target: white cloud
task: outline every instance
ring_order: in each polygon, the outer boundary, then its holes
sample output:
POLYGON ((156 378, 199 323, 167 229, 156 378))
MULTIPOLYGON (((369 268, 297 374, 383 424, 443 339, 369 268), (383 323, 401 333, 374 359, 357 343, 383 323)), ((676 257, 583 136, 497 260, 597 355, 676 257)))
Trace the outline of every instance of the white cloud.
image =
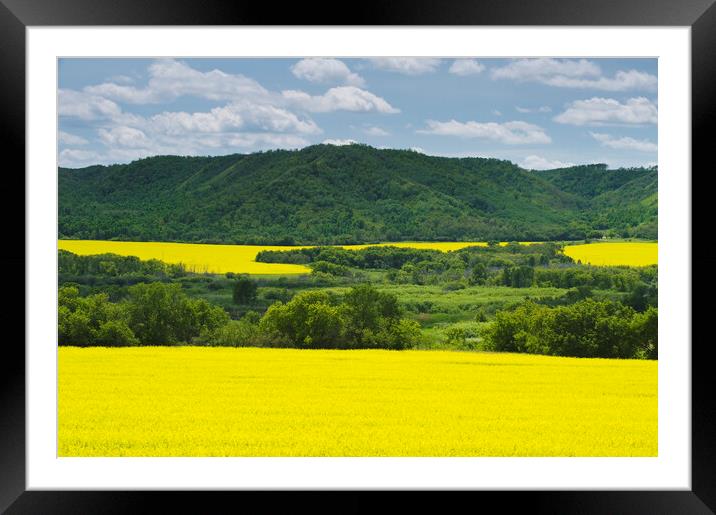
POLYGON ((627 71, 618 71, 613 78, 601 77, 597 79, 582 79, 557 76, 550 79, 547 84, 560 87, 577 88, 589 88, 608 91, 644 90, 655 91, 657 87, 657 80, 656 76, 646 73, 633 70, 627 71))
POLYGON ((395 57, 394 57, 383 57, 379 58, 371 58, 370 61, 375 67, 384 70, 399 73, 406 75, 419 75, 421 74, 435 72, 440 63, 440 59, 432 58, 395 57))
POLYGON ((96 152, 87 150, 69 149, 64 149, 59 154, 59 165, 63 167, 78 167, 85 166, 97 163, 100 157, 96 152))
POLYGON ((630 98, 623 104, 614 99, 594 97, 586 100, 578 100, 571 103, 564 112, 554 117, 555 122, 574 125, 592 125, 625 124, 633 125, 657 123, 657 107, 655 103, 644 97, 630 98))
POLYGON ((207 112, 188 113, 184 112, 164 112, 151 117, 150 124, 154 130, 168 134, 176 134, 188 132, 213 133, 242 130, 261 130, 269 132, 293 132, 303 134, 316 134, 322 131, 312 120, 299 118, 296 114, 282 108, 266 104, 258 104, 245 101, 231 103, 224 106, 214 108, 207 112))
POLYGON ((326 58, 309 58, 301 60, 292 66, 291 71, 295 77, 317 83, 338 83, 355 86, 364 86, 365 82, 363 78, 359 75, 350 71, 347 65, 338 59, 326 58))
POLYGON ((609 91, 644 90, 655 91, 657 86, 657 77, 648 73, 635 70, 617 71, 613 77, 604 77, 600 68, 596 63, 584 59, 578 60, 540 58, 538 59, 523 59, 515 60, 505 66, 493 69, 491 75, 493 79, 510 79, 520 81, 536 82, 557 87, 574 88, 588 88, 609 91))
POLYGON ((524 113, 547 113, 552 111, 551 107, 547 106, 541 106, 532 108, 528 108, 517 106, 515 108, 517 112, 524 113))
POLYGON ((416 147, 410 147, 410 149, 411 151, 423 154, 426 154, 425 150, 421 147, 414 146, 416 147))
POLYGON ((483 152, 473 151, 463 151, 459 152, 431 152, 426 155, 429 155, 438 157, 461 158, 495 158, 495 155, 493 154, 488 155, 483 152))
POLYGON ((135 79, 129 76, 125 75, 114 75, 116 76, 109 77, 107 81, 117 83, 124 84, 131 84, 135 82, 135 79))
POLYGON ((391 133, 381 128, 376 126, 371 126, 373 127, 368 127, 364 129, 364 133, 373 136, 387 136, 391 133))
POLYGON ((622 150, 634 150, 642 152, 657 152, 657 145, 649 140, 639 140, 629 137, 616 138, 608 134, 590 132, 590 135, 601 144, 610 148, 622 150))
POLYGON ((448 71, 452 74, 463 76, 478 74, 485 70, 485 65, 473 59, 456 59, 450 67, 448 71))
POLYGON ((300 148, 308 145, 309 141, 300 136, 289 134, 255 133, 241 133, 230 136, 226 143, 230 146, 252 149, 279 148, 300 148))
POLYGON ((79 118, 86 121, 112 118, 121 115, 122 111, 118 105, 114 102, 105 98, 93 94, 89 94, 72 90, 60 89, 58 92, 58 111, 60 116, 79 118))
POLYGON ((99 129, 98 133, 102 142, 108 145, 135 148, 146 148, 151 146, 151 142, 143 131, 131 127, 121 126, 107 130, 103 128, 99 129))
POLYGON ((327 145, 344 146, 348 145, 357 144, 358 142, 354 140, 350 139, 325 139, 322 143, 327 145))
POLYGON ((519 164, 522 168, 530 170, 542 170, 562 168, 574 166, 574 163, 568 162, 564 162, 557 160, 552 160, 536 155, 529 155, 523 159, 521 163, 519 164))
POLYGON ((215 153, 233 153, 238 149, 255 151, 270 148, 298 148, 310 144, 304 136, 322 133, 321 129, 311 119, 304 119, 283 108, 266 104, 245 102, 235 102, 203 112, 162 112, 148 118, 120 113, 115 119, 103 120, 97 127, 98 140, 105 146, 102 151, 93 152, 70 149, 60 156, 63 166, 83 166, 88 164, 125 162, 152 155, 166 154, 185 155, 205 155, 208 149, 213 149, 215 153))
MULTIPOLYGON (((203 73, 175 60, 159 60, 149 66, 149 79, 145 87, 135 87, 126 84, 130 81, 116 76, 115 82, 86 87, 82 91, 64 90, 58 91, 60 116, 78 118, 86 122, 86 127, 96 131, 99 148, 78 150, 76 146, 89 143, 85 139, 63 131, 57 137, 63 145, 75 147, 64 149, 60 156, 62 166, 80 166, 126 162, 148 156, 162 154, 189 155, 206 155, 207 151, 216 154, 261 150, 269 148, 299 148, 310 144, 308 136, 322 133, 320 127, 307 116, 292 112, 286 100, 279 92, 269 92, 252 79, 215 70, 203 73), (183 95, 189 95, 217 101, 225 100, 224 104, 202 112, 165 111, 145 116, 123 111, 117 102, 140 104, 170 101, 183 95)), ((348 105, 339 87, 335 96, 327 95, 320 107, 357 109, 356 104, 348 105)), ((365 101, 373 101, 375 109, 391 110, 390 105, 366 92, 365 101)))
POLYGON ((69 145, 85 145, 89 143, 88 140, 82 137, 69 133, 63 131, 59 131, 58 135, 58 139, 59 143, 69 145))
POLYGON ((600 68, 594 63, 584 59, 576 60, 561 60, 549 58, 539 58, 537 59, 522 59, 514 60, 508 64, 502 67, 492 69, 491 74, 492 78, 497 79, 511 79, 523 81, 531 81, 544 82, 555 76, 576 77, 598 77, 601 73, 600 68))
POLYGON ((121 162, 127 162, 154 155, 207 155, 207 149, 213 149, 213 154, 227 154, 242 151, 253 151, 280 148, 301 148, 311 143, 300 135, 259 132, 212 133, 200 135, 193 133, 179 135, 151 134, 151 139, 145 140, 139 135, 128 128, 116 128, 112 130, 101 130, 100 139, 106 146, 98 151, 66 149, 60 153, 60 166, 77 167, 99 164, 111 164, 121 162))
POLYGON ((85 87, 85 92, 123 102, 135 104, 155 103, 172 100, 185 95, 189 95, 212 100, 229 100, 241 98, 266 98, 270 93, 254 80, 239 74, 229 74, 217 69, 206 72, 202 72, 174 59, 161 59, 151 64, 148 69, 149 79, 147 87, 141 88, 111 82, 85 87))
POLYGON ((496 109, 495 109, 492 111, 493 115, 498 116, 502 116, 502 115, 501 111, 500 111, 496 109))
POLYGON ((401 111, 393 107, 385 100, 368 91, 352 86, 343 86, 329 89, 325 94, 313 96, 301 91, 293 90, 286 90, 282 92, 283 98, 291 105, 313 112, 329 112, 341 110, 359 112, 397 113, 401 111))
POLYGON ((443 122, 427 120, 427 129, 418 130, 417 133, 455 136, 465 138, 473 138, 488 139, 511 145, 520 144, 542 144, 550 143, 551 139, 541 127, 522 121, 513 121, 501 123, 491 122, 483 123, 474 121, 460 122, 453 120, 443 122))

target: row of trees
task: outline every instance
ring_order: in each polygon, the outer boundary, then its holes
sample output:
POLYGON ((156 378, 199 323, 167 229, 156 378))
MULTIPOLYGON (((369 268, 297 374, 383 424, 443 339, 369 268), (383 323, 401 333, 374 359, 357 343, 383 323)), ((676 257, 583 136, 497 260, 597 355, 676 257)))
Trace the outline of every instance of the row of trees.
POLYGON ((261 251, 256 258, 260 262, 306 264, 316 272, 337 277, 355 277, 357 270, 387 270, 386 279, 399 284, 437 284, 448 281, 463 280, 470 284, 486 284, 516 286, 531 286, 534 281, 534 275, 523 279, 506 277, 502 270, 508 269, 508 275, 516 268, 570 264, 573 260, 559 251, 559 246, 553 243, 536 244, 527 246, 514 243, 502 246, 493 241, 487 247, 481 246, 469 247, 451 252, 442 252, 437 250, 404 248, 391 246, 370 247, 358 250, 350 250, 332 247, 318 247, 277 251, 261 251))
POLYGON ((618 302, 585 299, 570 305, 551 308, 528 301, 513 310, 497 312, 493 322, 484 332, 484 349, 503 352, 515 352, 582 357, 658 359, 658 310, 652 306, 642 313, 618 302))
POLYGON ((280 301, 273 304, 259 320, 255 314, 249 314, 239 321, 202 335, 200 342, 209 345, 248 345, 307 348, 377 348, 400 349, 413 347, 420 339, 420 327, 417 322, 404 318, 396 295, 380 292, 368 283, 353 288, 341 299, 324 291, 304 291, 285 303, 280 301))
POLYGON ((96 345, 115 346, 142 345, 163 345, 189 342, 203 332, 217 329, 229 321, 229 317, 225 310, 202 299, 191 299, 183 293, 179 284, 168 284, 156 282, 137 284, 129 287, 127 300, 117 303, 110 302, 107 294, 103 293, 81 297, 76 286, 64 286, 59 289, 58 326, 59 345, 91 346, 96 345))
MULTIPOLYGON (((237 321, 231 320, 225 310, 202 299, 192 299, 182 292, 180 285, 156 282, 129 286, 127 299, 116 303, 110 302, 106 293, 81 297, 76 286, 65 286, 59 289, 59 345, 89 346, 93 345, 110 346, 195 344, 235 346, 268 346, 314 348, 381 348, 400 349, 415 346, 420 336, 420 326, 415 322, 404 318, 396 296, 380 292, 368 284, 354 287, 341 299, 322 291, 305 291, 285 303, 277 300, 262 317, 252 311, 237 321)), ((237 281, 237 291, 252 293, 252 286, 245 281, 237 281)))
POLYGON ((506 246, 470 247, 446 253, 435 250, 401 248, 388 246, 351 250, 321 247, 297 249, 286 251, 263 251, 258 254, 257 260, 266 262, 307 264, 314 270, 314 277, 338 280, 354 280, 362 270, 386 270, 385 279, 396 284, 439 284, 462 288, 475 285, 504 286, 516 288, 547 287, 566 289, 609 290, 622 296, 623 302, 642 312, 649 306, 656 306, 658 298, 657 267, 599 267, 574 264, 571 259, 560 252, 557 244, 545 243, 532 245, 510 244, 506 246))
POLYGON ((159 281, 165 281, 187 276, 187 271, 184 265, 166 263, 156 259, 142 260, 134 256, 123 256, 109 253, 96 255, 79 255, 60 249, 58 253, 58 272, 60 284, 72 282, 95 286, 104 286, 113 285, 124 286, 142 282, 159 281))
POLYGON ((572 259, 559 252, 560 248, 558 244, 550 242, 528 245, 513 242, 502 246, 496 241, 491 241, 485 246, 467 247, 447 253, 434 249, 421 249, 400 247, 389 245, 368 247, 356 250, 351 250, 339 247, 311 247, 279 251, 263 250, 257 254, 256 260, 260 262, 277 263, 309 264, 322 261, 359 269, 399 269, 409 263, 416 265, 425 262, 435 261, 444 264, 454 261, 469 266, 478 261, 493 266, 499 266, 505 263, 519 265, 526 264, 533 266, 540 264, 545 265, 552 263, 571 263, 572 259))
MULTIPOLYGON (((105 293, 81 297, 75 286, 65 286, 59 289, 59 345, 109 346, 195 344, 215 346, 255 346, 317 348, 377 348, 400 349, 415 347, 420 339, 420 324, 404 317, 396 296, 379 291, 368 283, 354 287, 342 299, 325 291, 304 291, 287 302, 276 301, 263 316, 251 311, 240 320, 231 320, 223 309, 204 300, 187 298, 178 284, 155 283, 131 285, 127 299, 117 303, 111 303, 105 293)), ((521 352, 565 356, 658 359, 658 311, 651 306, 641 313, 620 303, 607 300, 598 301, 588 298, 569 305, 551 307, 528 301, 511 310, 499 311, 482 332, 482 349, 503 352, 521 352)), ((459 338, 475 337, 460 333, 459 338)))

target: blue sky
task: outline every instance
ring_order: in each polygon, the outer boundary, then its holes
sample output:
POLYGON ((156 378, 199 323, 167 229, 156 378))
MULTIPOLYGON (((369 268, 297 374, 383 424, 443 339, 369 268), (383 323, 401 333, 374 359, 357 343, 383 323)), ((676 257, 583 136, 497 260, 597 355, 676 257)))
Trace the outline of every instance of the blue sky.
POLYGON ((58 82, 59 134, 59 166, 75 167, 126 162, 153 155, 219 155, 282 148, 298 148, 318 143, 365 143, 378 148, 411 148, 430 155, 494 157, 511 161, 529 170, 599 162, 611 166, 653 166, 657 161, 657 59, 573 59, 331 58, 299 59, 257 58, 215 59, 60 59, 58 82))

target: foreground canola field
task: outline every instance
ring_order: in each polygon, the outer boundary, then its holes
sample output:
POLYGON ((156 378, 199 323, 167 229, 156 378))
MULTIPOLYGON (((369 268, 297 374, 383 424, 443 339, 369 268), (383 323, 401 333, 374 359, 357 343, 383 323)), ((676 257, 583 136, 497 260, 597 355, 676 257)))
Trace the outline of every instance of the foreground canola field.
POLYGON ((59 352, 59 456, 657 456, 657 361, 561 358, 529 355, 437 351, 323 350, 174 347, 96 348, 60 347, 59 352))
POLYGON ((564 253, 576 261, 597 266, 617 266, 621 265, 636 266, 644 266, 658 264, 658 244, 646 242, 608 242, 606 243, 594 243, 579 245, 569 245, 564 247, 564 253))

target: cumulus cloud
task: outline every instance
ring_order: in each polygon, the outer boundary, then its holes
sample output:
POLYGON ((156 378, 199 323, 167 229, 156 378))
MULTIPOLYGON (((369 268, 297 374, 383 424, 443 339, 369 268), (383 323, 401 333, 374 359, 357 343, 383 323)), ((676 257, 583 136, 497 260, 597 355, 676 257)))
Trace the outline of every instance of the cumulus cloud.
POLYGON ((152 116, 149 121, 154 130, 170 134, 176 134, 186 132, 215 133, 242 130, 262 130, 270 132, 294 132, 304 134, 316 134, 322 131, 311 119, 303 119, 288 110, 268 104, 258 104, 244 101, 236 102, 214 108, 207 112, 165 112, 152 116))
POLYGON ((359 112, 397 113, 401 111, 392 106, 384 99, 368 91, 352 86, 343 86, 329 89, 325 94, 312 96, 302 91, 292 90, 286 90, 282 92, 283 99, 290 105, 312 112, 329 112, 341 110, 359 112))
POLYGON ((229 153, 238 151, 253 151, 278 148, 301 148, 310 144, 308 140, 296 134, 289 134, 258 132, 212 133, 198 135, 194 133, 179 135, 169 135, 153 132, 150 139, 145 140, 135 132, 115 128, 111 130, 100 130, 100 139, 106 146, 98 151, 64 149, 59 156, 60 166, 79 167, 95 164, 110 164, 130 161, 154 155, 206 155, 208 149, 214 149, 219 153, 229 153))
POLYGON ((552 111, 551 107, 547 106, 542 106, 530 108, 520 107, 521 106, 516 106, 515 108, 517 112, 524 113, 547 113, 552 111))
POLYGON ((544 82, 555 76, 576 77, 595 77, 600 75, 601 71, 598 65, 585 59, 575 60, 563 60, 548 58, 539 58, 535 59, 520 59, 514 60, 502 67, 493 68, 491 72, 492 79, 511 79, 525 81, 533 81, 544 82))
POLYGON ((657 77, 648 73, 635 70, 618 70, 612 78, 603 76, 601 69, 596 63, 585 59, 576 60, 544 58, 536 59, 521 59, 515 60, 504 66, 492 70, 491 75, 493 79, 509 79, 527 82, 536 82, 557 87, 591 89, 610 91, 642 90, 655 91, 657 86, 657 77))
POLYGON ((522 121, 513 121, 501 123, 491 122, 486 123, 473 121, 461 122, 454 120, 444 122, 428 120, 426 129, 417 130, 418 133, 461 137, 462 138, 472 138, 487 139, 510 145, 527 144, 543 144, 550 143, 551 139, 541 127, 522 121))
POLYGON ((135 82, 135 79, 129 76, 125 75, 115 75, 111 77, 109 77, 108 81, 111 82, 123 84, 131 84, 135 82))
POLYGON ((60 155, 60 165, 74 167, 100 163, 104 164, 127 161, 158 154, 205 155, 208 148, 225 153, 234 152, 238 149, 255 151, 270 148, 298 148, 308 145, 307 135, 321 134, 321 130, 312 120, 301 117, 283 108, 271 105, 245 101, 231 103, 203 112, 176 112, 166 111, 147 117, 120 113, 113 119, 102 120, 96 128, 99 142, 105 147, 102 151, 86 151, 75 149, 66 149, 60 155))
POLYGON ((63 131, 59 131, 58 135, 58 139, 59 143, 67 145, 85 145, 89 143, 88 140, 82 137, 69 133, 63 131))
POLYGON ((346 64, 337 59, 329 58, 307 58, 301 60, 292 66, 291 70, 294 76, 301 79, 316 83, 332 83, 344 84, 354 86, 365 86, 365 81, 361 76, 351 71, 346 64))
POLYGON ((473 59, 456 59, 449 68, 449 73, 461 76, 465 76, 478 74, 485 70, 485 65, 473 59))
POLYGON ((100 128, 98 132, 101 140, 108 145, 114 145, 133 148, 146 148, 151 146, 151 142, 143 131, 131 127, 122 126, 109 129, 100 128))
POLYGON ((59 154, 59 165, 65 167, 75 167, 88 165, 97 163, 100 157, 96 152, 87 150, 69 149, 64 149, 59 154))
POLYGON ((300 148, 308 145, 309 141, 300 136, 292 134, 260 133, 238 133, 227 138, 226 143, 228 146, 252 149, 279 148, 300 148))
POLYGON ((266 98, 270 93, 256 81, 240 74, 229 74, 217 69, 206 72, 202 72, 174 59, 162 59, 154 62, 148 68, 149 78, 147 86, 141 88, 110 82, 85 87, 83 91, 95 95, 99 95, 114 100, 134 104, 158 103, 172 100, 185 95, 189 95, 212 100, 228 100, 240 98, 266 98))
POLYGON ((357 144, 358 142, 354 140, 350 139, 325 139, 322 143, 324 144, 338 146, 344 146, 348 145, 357 144))
POLYGON ((394 57, 382 57, 378 58, 371 58, 370 61, 376 68, 392 72, 415 76, 436 71, 441 61, 435 58, 394 57))
POLYGON ((114 102, 100 96, 61 88, 58 92, 58 111, 60 116, 77 118, 87 121, 111 118, 119 116, 122 112, 121 108, 114 102))
POLYGON ((586 100, 578 100, 571 103, 564 112, 554 117, 554 121, 565 124, 576 125, 599 125, 618 124, 637 125, 657 123, 657 107, 655 103, 644 97, 630 98, 624 104, 615 99, 594 97, 586 100))
POLYGON ((371 126, 373 127, 368 127, 364 129, 364 133, 373 136, 386 136, 390 134, 389 132, 381 128, 376 126, 371 126))
MULTIPOLYGON (((90 144, 87 140, 64 131, 57 136, 66 151, 60 158, 65 166, 118 162, 159 154, 205 155, 208 148, 214 153, 271 148, 298 148, 310 144, 309 137, 324 132, 307 114, 313 112, 325 113, 337 111, 386 113, 401 112, 384 99, 355 85, 364 81, 340 61, 333 59, 307 59, 297 62, 292 70, 296 76, 315 82, 337 81, 346 84, 328 89, 324 94, 312 95, 302 91, 269 91, 252 78, 219 70, 201 71, 175 59, 161 59, 152 62, 147 71, 148 77, 144 85, 128 77, 116 76, 101 84, 89 85, 80 90, 61 89, 58 93, 60 119, 73 118, 83 121, 86 129, 95 131, 97 138, 91 143, 100 147, 82 150, 75 147, 90 144), (183 96, 206 99, 220 104, 203 111, 177 111, 152 109, 153 114, 140 114, 128 107, 126 111, 119 106, 168 103, 183 96)), ((375 136, 384 136, 389 133, 380 128, 366 126, 365 133, 375 136)))
POLYGON ((562 168, 574 166, 574 163, 548 159, 537 155, 529 155, 520 162, 520 166, 525 169, 532 170, 544 170, 562 168))
POLYGON ((622 150, 633 150, 643 152, 657 152, 657 144, 645 139, 639 140, 629 137, 616 138, 608 134, 590 132, 591 136, 605 146, 610 148, 622 150))
POLYGON ((657 87, 657 78, 653 75, 635 70, 618 71, 613 78, 605 77, 601 77, 595 80, 564 77, 554 77, 546 83, 555 86, 571 88, 588 88, 609 91, 644 90, 651 91, 655 91, 657 87))

